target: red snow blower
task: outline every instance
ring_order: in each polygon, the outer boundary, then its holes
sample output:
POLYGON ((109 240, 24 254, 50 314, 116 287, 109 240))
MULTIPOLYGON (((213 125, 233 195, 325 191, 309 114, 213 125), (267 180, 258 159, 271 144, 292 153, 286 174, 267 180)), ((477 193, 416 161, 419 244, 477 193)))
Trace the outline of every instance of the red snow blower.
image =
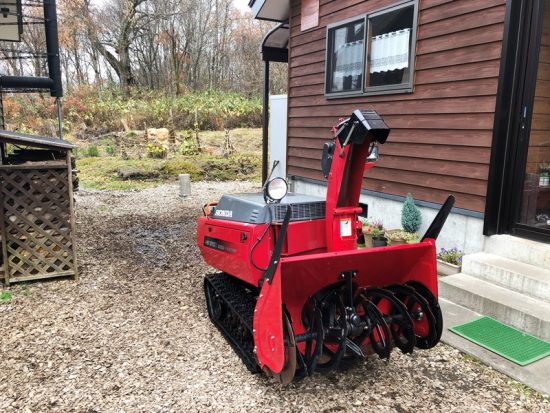
POLYGON ((223 195, 219 202, 208 204, 198 223, 198 245, 206 262, 220 272, 205 276, 204 287, 209 316, 250 370, 275 376, 283 385, 316 372, 326 372, 339 366, 372 355, 387 359, 395 346, 404 353, 412 353, 414 348, 429 349, 438 343, 442 334, 443 322, 437 296, 436 253, 435 242, 454 204, 454 198, 450 195, 420 243, 363 249, 358 249, 357 242, 362 226, 359 216, 364 212, 359 202, 364 171, 373 167, 378 154, 378 146, 387 140, 390 130, 376 112, 357 110, 334 129, 335 138, 323 147, 322 169, 328 183, 326 199, 287 192, 286 180, 274 177, 265 184, 263 193, 253 194, 223 195))

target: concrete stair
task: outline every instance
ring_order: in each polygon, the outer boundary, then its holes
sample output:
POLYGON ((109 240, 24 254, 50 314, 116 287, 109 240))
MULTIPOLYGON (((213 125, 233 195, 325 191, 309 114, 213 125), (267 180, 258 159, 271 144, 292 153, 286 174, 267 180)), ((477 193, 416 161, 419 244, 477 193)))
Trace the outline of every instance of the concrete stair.
POLYGON ((550 245, 535 242, 505 235, 500 235, 487 238, 484 252, 468 255, 463 258, 462 273, 441 278, 439 282, 439 294, 441 298, 481 314, 490 316, 504 323, 541 338, 550 342, 550 245))
POLYGON ((541 300, 550 300, 550 270, 549 270, 497 255, 483 252, 465 256, 463 259, 463 272, 467 274, 486 281, 541 300))
POLYGON ((486 238, 485 247, 485 252, 504 257, 524 263, 534 265, 540 268, 550 270, 550 245, 543 243, 506 235, 498 235, 486 238))

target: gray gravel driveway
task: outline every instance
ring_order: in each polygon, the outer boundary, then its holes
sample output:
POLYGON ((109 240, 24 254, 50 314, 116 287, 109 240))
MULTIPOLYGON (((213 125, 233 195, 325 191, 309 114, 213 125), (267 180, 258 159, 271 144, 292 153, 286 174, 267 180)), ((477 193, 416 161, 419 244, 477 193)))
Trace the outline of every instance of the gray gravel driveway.
POLYGON ((203 264, 195 242, 195 227, 200 205, 222 193, 252 190, 251 183, 200 183, 193 185, 194 195, 185 201, 178 199, 176 186, 166 185, 142 191, 114 192, 82 191, 77 197, 80 281, 53 281, 12 287, 14 300, 0 305, 0 412, 236 412, 522 412, 550 412, 550 401, 523 388, 507 377, 466 358, 456 350, 442 344, 429 351, 418 351, 408 357, 394 351, 390 361, 370 360, 345 371, 311 377, 283 389, 266 377, 250 375, 207 317, 202 290, 202 274, 210 270, 203 264))

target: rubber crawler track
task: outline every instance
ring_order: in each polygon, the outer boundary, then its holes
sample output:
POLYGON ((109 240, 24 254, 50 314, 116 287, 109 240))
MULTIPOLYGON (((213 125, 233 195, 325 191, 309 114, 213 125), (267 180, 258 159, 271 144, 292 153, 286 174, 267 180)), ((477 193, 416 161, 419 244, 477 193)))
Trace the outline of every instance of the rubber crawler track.
POLYGON ((244 287, 243 284, 224 273, 207 274, 204 281, 206 290, 207 284, 211 286, 221 298, 224 304, 224 310, 220 319, 213 318, 209 308, 209 317, 245 364, 249 371, 255 374, 261 371, 255 357, 254 350, 254 345, 252 332, 253 328, 253 318, 257 295, 252 291, 244 287))

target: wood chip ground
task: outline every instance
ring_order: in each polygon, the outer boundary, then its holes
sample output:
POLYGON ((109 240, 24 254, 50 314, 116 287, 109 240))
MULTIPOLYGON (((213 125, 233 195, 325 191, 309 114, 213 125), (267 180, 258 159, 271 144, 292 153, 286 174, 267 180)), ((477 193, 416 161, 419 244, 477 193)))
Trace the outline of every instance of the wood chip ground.
POLYGON ((82 191, 77 197, 77 206, 81 279, 77 282, 66 280, 14 286, 12 302, 0 304, 0 412, 80 412, 371 412, 550 412, 550 401, 524 389, 507 377, 467 359, 456 350, 442 344, 429 351, 419 351, 407 356, 394 352, 390 361, 370 360, 348 370, 312 377, 283 389, 266 377, 250 374, 207 318, 202 289, 202 275, 210 269, 203 263, 195 243, 195 227, 201 204, 218 198, 221 193, 253 190, 250 183, 199 183, 193 185, 194 195, 186 200, 178 199, 176 185, 167 185, 143 191, 114 192, 82 191))

